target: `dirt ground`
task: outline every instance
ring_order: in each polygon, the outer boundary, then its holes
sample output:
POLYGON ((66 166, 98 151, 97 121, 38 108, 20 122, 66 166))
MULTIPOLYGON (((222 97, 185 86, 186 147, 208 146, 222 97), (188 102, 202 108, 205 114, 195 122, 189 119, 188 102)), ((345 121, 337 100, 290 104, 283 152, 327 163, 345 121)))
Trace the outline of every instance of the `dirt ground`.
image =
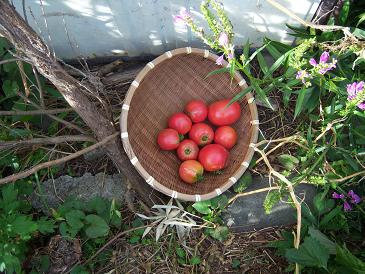
POLYGON ((198 273, 224 274, 233 273, 283 273, 287 266, 286 262, 282 258, 275 255, 275 251, 271 248, 265 247, 269 242, 279 239, 278 228, 269 228, 259 231, 247 233, 232 233, 226 241, 220 242, 207 237, 201 233, 196 233, 190 240, 189 247, 194 247, 191 252, 195 253, 202 260, 199 265, 193 266, 179 263, 178 258, 175 252, 171 252, 171 234, 166 236, 162 243, 145 245, 143 244, 130 244, 127 238, 120 239, 115 243, 111 260, 103 267, 97 270, 96 273, 156 273, 160 274, 175 273, 179 274, 198 273))

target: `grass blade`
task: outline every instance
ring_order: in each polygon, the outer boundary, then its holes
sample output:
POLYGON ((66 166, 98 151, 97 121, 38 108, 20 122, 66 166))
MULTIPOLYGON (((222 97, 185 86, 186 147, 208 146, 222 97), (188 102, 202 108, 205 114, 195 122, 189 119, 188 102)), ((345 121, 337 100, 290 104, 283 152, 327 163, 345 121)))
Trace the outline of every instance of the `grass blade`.
POLYGON ((268 73, 269 69, 265 59, 264 58, 261 52, 258 52, 257 54, 257 58, 259 65, 261 69, 264 73, 266 75, 268 73))
POLYGON ((223 67, 225 68, 221 68, 213 71, 209 73, 208 73, 204 79, 205 79, 213 75, 220 74, 220 73, 229 72, 230 70, 229 68, 223 67))

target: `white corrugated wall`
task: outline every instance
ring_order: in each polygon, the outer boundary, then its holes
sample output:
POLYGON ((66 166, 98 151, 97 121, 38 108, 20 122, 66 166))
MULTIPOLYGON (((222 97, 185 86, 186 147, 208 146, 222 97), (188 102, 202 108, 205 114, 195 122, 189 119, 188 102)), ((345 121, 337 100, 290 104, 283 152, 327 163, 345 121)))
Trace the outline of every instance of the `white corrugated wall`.
MULTIPOLYGON (((89 57, 119 55, 124 55, 132 57, 147 54, 157 55, 171 49, 189 45, 199 47, 203 46, 199 38, 195 37, 188 28, 174 23, 173 15, 177 14, 181 7, 186 7, 193 15, 195 19, 205 26, 199 7, 201 1, 194 0, 75 0, 12 0, 18 12, 24 16, 24 11, 28 21, 33 28, 43 36, 45 41, 54 49, 59 57, 68 59, 80 56, 89 57)), ((289 42, 293 39, 287 35, 285 24, 295 23, 263 0, 223 0, 223 4, 233 24, 236 35, 235 43, 241 46, 248 38, 258 47, 264 36, 289 42)), ((277 0, 301 17, 310 20, 319 4, 320 0, 277 0)))

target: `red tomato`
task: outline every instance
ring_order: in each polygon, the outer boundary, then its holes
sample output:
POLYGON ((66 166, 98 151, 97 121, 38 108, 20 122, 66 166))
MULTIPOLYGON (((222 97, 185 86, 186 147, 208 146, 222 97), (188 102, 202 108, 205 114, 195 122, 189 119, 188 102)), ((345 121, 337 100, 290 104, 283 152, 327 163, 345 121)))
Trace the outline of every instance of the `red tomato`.
POLYGON ((179 145, 177 149, 177 154, 179 159, 183 161, 188 160, 196 160, 198 156, 199 149, 197 144, 194 141, 190 140, 183 140, 179 145))
POLYGON ((203 165, 204 169, 208 171, 216 171, 221 170, 225 168, 228 162, 228 159, 229 153, 222 145, 218 144, 209 144, 200 150, 198 158, 199 162, 203 165))
POLYGON ((237 140, 237 135, 236 130, 229 126, 223 126, 216 129, 214 137, 214 142, 223 146, 227 149, 230 149, 236 144, 237 140))
POLYGON ((180 166, 179 171, 179 175, 180 177, 184 182, 192 184, 203 179, 203 174, 204 170, 202 164, 195 160, 188 160, 183 162, 180 166))
POLYGON ((206 104, 201 100, 191 100, 185 107, 185 113, 189 116, 192 121, 192 122, 197 123, 202 122, 207 118, 208 112, 208 108, 206 104))
POLYGON ((200 146, 203 146, 209 144, 213 141, 214 137, 214 132, 212 128, 208 125, 204 123, 198 123, 193 125, 189 133, 189 138, 194 141, 194 142, 200 146))
POLYGON ((162 150, 173 150, 177 148, 179 146, 180 140, 178 132, 174 129, 173 129, 167 128, 169 129, 164 129, 159 132, 157 142, 159 143, 158 144, 162 150))
POLYGON ((239 103, 235 102, 228 107, 226 106, 229 104, 230 100, 226 99, 227 100, 216 101, 218 102, 213 103, 209 106, 208 113, 208 118, 209 120, 213 125, 220 126, 230 125, 236 122, 239 118, 241 114, 241 111, 239 103))
POLYGON ((176 113, 171 116, 168 121, 168 127, 173 129, 177 130, 178 133, 183 135, 187 134, 190 130, 192 126, 192 123, 189 117, 185 114, 181 112, 180 113, 176 113))

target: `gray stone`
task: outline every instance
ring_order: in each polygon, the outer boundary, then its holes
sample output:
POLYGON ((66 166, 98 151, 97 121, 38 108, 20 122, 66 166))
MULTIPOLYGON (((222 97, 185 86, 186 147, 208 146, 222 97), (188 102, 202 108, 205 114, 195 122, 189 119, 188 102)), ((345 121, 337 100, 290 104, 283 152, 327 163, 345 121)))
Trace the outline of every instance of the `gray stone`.
POLYGON ((125 177, 121 174, 107 175, 103 173, 99 173, 94 176, 89 173, 87 173, 80 177, 76 178, 66 175, 53 180, 51 179, 46 181, 41 184, 41 191, 36 187, 30 198, 32 204, 34 208, 41 210, 48 215, 50 208, 56 208, 68 197, 77 197, 83 200, 88 200, 96 196, 103 197, 109 199, 114 199, 122 203, 124 198, 124 194, 126 190, 125 177))
MULTIPOLYGON (((296 222, 295 209, 287 203, 281 201, 274 206, 270 214, 266 214, 263 205, 267 192, 263 192, 241 197, 240 197, 231 205, 227 209, 223 214, 223 218, 228 227, 232 230, 238 232, 242 232, 256 230, 268 227, 294 224, 296 222)), ((305 198, 305 202, 311 207, 312 200, 317 191, 315 186, 307 184, 301 184, 295 187, 295 191, 298 197, 305 198)), ((269 183, 266 178, 254 177, 253 183, 245 192, 253 191, 254 190, 269 187, 269 183)), ((231 197, 234 196, 231 192, 231 197)))

